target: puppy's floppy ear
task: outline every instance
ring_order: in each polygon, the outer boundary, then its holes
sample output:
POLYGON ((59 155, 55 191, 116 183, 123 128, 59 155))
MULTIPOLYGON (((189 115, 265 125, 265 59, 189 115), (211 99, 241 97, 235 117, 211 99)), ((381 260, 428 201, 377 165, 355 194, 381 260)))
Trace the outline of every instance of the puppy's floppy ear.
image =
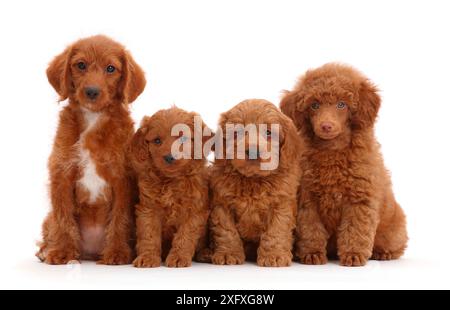
POLYGON ((284 91, 285 95, 282 99, 280 103, 280 107, 281 111, 291 119, 298 130, 303 131, 308 124, 307 119, 308 115, 304 107, 304 99, 300 92, 296 90, 297 91, 284 91))
POLYGON ((143 71, 140 67, 134 60, 131 55, 128 51, 124 51, 123 58, 123 73, 120 87, 119 88, 119 94, 124 103, 132 103, 143 91, 145 87, 146 83, 145 75, 143 71))
POLYGON ((55 57, 49 65, 46 72, 49 83, 50 83, 59 95, 60 97, 59 101, 62 101, 68 98, 72 83, 70 75, 70 59, 72 52, 72 47, 68 47, 62 53, 55 57))
POLYGON ((129 151, 133 167, 136 170, 140 170, 147 161, 149 157, 148 146, 148 142, 146 141, 146 137, 148 129, 146 125, 149 118, 145 116, 141 123, 141 126, 134 135, 132 139, 130 144, 129 151))
POLYGON ((359 99, 356 110, 352 116, 352 125, 358 129, 369 128, 373 126, 379 110, 381 103, 381 99, 378 93, 378 90, 374 84, 368 80, 362 81, 358 93, 359 99))
POLYGON ((299 134, 293 122, 288 116, 282 115, 281 120, 281 129, 283 133, 283 139, 281 142, 280 155, 280 159, 281 165, 288 165, 291 161, 299 162, 301 155, 303 151, 304 147, 301 136, 299 134))

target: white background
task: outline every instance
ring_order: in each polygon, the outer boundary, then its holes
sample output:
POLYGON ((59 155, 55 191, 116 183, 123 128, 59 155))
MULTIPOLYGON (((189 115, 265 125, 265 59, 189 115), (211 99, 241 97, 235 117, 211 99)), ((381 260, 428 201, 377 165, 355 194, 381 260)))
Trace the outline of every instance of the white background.
POLYGON ((171 289, 220 288, 236 289, 358 288, 450 288, 449 247, 450 206, 448 197, 450 172, 449 135, 450 9, 447 1, 241 1, 81 1, 0 1, 0 62, 1 148, 0 157, 0 288, 148 288, 171 289), (382 89, 383 102, 376 128, 387 166, 391 169, 395 192, 408 217, 410 241, 406 255, 397 262, 371 262, 364 268, 345 268, 333 263, 323 266, 304 266, 296 263, 290 268, 266 269, 250 264, 228 267, 196 264, 190 269, 174 270, 163 267, 150 270, 139 270, 129 266, 109 267, 86 263, 76 266, 49 266, 39 263, 34 255, 42 221, 49 208, 46 165, 57 123, 58 112, 64 104, 57 104, 57 95, 46 80, 45 72, 48 62, 75 39, 99 33, 107 34, 126 45, 147 74, 147 88, 133 105, 133 116, 136 121, 174 103, 180 107, 199 112, 210 127, 215 127, 219 114, 246 98, 265 98, 278 105, 281 89, 291 89, 297 77, 308 69, 332 61, 349 63, 363 71, 382 89))

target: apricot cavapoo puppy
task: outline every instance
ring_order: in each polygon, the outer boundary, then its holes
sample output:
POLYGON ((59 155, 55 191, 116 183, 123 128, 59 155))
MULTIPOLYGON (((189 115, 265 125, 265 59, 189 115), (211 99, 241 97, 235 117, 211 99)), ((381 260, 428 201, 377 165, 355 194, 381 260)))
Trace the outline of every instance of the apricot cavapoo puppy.
POLYGON ((327 255, 333 257, 338 256, 342 265, 349 266, 363 266, 369 258, 380 260, 388 260, 400 257, 406 248, 407 238, 405 215, 395 199, 391 186, 390 176, 384 165, 379 145, 374 134, 374 124, 381 102, 377 89, 366 77, 351 67, 338 64, 327 64, 317 69, 308 71, 299 81, 293 90, 287 93, 281 103, 281 110, 292 118, 306 144, 306 150, 301 162, 303 174, 297 223, 297 235, 296 254, 303 264, 323 264, 327 262, 327 255))
POLYGON ((221 116, 220 124, 216 137, 222 132, 224 147, 215 146, 216 158, 211 174, 212 210, 210 221, 213 253, 211 262, 221 265, 241 264, 246 260, 256 260, 259 266, 286 266, 291 265, 293 240, 297 207, 296 195, 299 182, 300 172, 299 168, 302 145, 293 122, 271 103, 265 100, 245 100, 221 116), (246 126, 254 126, 254 137, 252 142, 251 135, 251 128, 246 126), (221 160, 218 155, 223 155, 221 160))
POLYGON ((126 145, 131 140, 134 130, 128 107, 129 103, 133 102, 143 90, 146 84, 143 72, 123 46, 104 36, 95 36, 80 40, 71 45, 51 62, 47 70, 48 80, 60 96, 60 102, 69 98, 68 105, 61 110, 58 128, 49 162, 51 210, 43 225, 43 239, 37 256, 43 261, 50 264, 64 264, 73 260, 92 259, 104 264, 123 264, 130 263, 132 259, 132 229, 133 223, 132 208, 132 183, 126 157, 126 145))
POLYGON ((204 248, 207 221, 209 215, 208 194, 207 161, 202 151, 203 140, 202 131, 209 130, 203 123, 198 115, 174 107, 169 109, 159 111, 150 117, 145 117, 131 144, 132 161, 134 169, 137 173, 140 193, 139 202, 136 206, 137 246, 137 257, 134 262, 134 267, 159 267, 163 258, 167 267, 190 267, 194 255, 204 248), (200 157, 195 157, 197 151, 200 147, 200 157))

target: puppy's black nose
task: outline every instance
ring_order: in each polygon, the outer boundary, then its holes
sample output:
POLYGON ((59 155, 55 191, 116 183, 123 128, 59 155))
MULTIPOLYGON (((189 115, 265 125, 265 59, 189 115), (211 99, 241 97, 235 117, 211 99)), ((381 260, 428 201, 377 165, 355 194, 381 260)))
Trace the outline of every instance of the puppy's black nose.
POLYGON ((175 161, 175 158, 170 154, 171 155, 166 155, 163 157, 166 163, 171 164, 175 161))
POLYGON ((253 159, 258 159, 260 155, 259 150, 255 149, 250 149, 249 151, 249 149, 245 151, 246 155, 247 155, 248 159, 252 160, 253 159))
POLYGON ((94 100, 98 97, 100 93, 100 89, 97 87, 86 87, 84 90, 86 95, 89 99, 94 100))

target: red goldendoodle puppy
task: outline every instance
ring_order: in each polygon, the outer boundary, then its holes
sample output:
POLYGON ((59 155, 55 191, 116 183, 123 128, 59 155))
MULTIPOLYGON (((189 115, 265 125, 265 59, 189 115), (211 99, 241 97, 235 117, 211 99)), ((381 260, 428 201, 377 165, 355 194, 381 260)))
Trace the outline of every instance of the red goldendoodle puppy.
POLYGON ((349 266, 362 266, 371 258, 381 260, 395 259, 401 256, 406 248, 407 238, 405 215, 395 199, 391 187, 390 176, 385 167, 374 133, 374 124, 381 102, 376 88, 367 78, 353 68, 337 64, 328 64, 317 69, 309 71, 300 79, 294 90, 287 93, 281 102, 281 110, 292 118, 306 144, 306 150, 301 162, 303 174, 300 189, 300 202, 298 214, 296 254, 303 264, 323 264, 327 262, 327 256, 338 256, 342 265, 349 266))
MULTIPOLYGON (((300 154, 303 147, 293 122, 271 103, 265 100, 253 99, 242 102, 221 116, 219 130, 226 133, 223 137, 227 147, 227 153, 234 154, 234 160, 227 157, 215 161, 211 174, 212 208, 210 221, 213 253, 211 261, 215 264, 242 264, 245 259, 256 260, 259 266, 287 266, 291 264, 297 202, 296 196, 300 177, 300 154), (242 132, 238 129, 231 132, 234 137, 229 144, 231 136, 225 127, 238 124, 247 125, 255 124, 257 139, 251 141, 249 131, 242 132), (270 169, 262 169, 262 164, 274 160, 276 155, 279 163, 270 169), (244 156, 238 157, 240 142, 244 147, 244 156), (279 125, 278 129, 271 129, 273 124, 279 125), (266 143, 265 149, 260 147, 266 143), (265 129, 259 125, 266 125, 265 129)), ((215 148, 217 158, 220 153, 217 144, 215 148)))
POLYGON ((156 113, 151 117, 145 117, 142 122, 132 141, 131 150, 133 166, 138 175, 138 181, 140 193, 140 201, 136 206, 137 246, 137 257, 134 262, 134 267, 158 267, 161 263, 161 258, 165 259, 167 267, 190 267, 194 255, 205 248, 206 229, 209 213, 208 181, 207 174, 207 161, 202 152, 197 160, 194 153, 195 147, 203 146, 202 130, 208 130, 198 115, 174 107, 156 113), (183 146, 186 157, 181 158, 173 153, 183 146), (180 133, 179 129, 174 130, 175 126, 182 124, 187 129, 180 133), (196 135, 200 137, 200 144, 194 147, 196 135), (177 142, 179 147, 172 148, 177 142))
POLYGON ((146 83, 143 72, 123 46, 104 36, 96 36, 76 41, 53 60, 48 67, 47 74, 50 83, 60 96, 60 101, 69 98, 69 102, 61 113, 52 153, 49 159, 51 211, 43 224, 43 241, 37 256, 43 261, 50 264, 64 264, 72 260, 92 259, 104 264, 123 264, 130 263, 132 259, 132 200, 133 187, 126 159, 126 145, 131 139, 134 131, 133 123, 128 110, 128 104, 134 101, 143 90, 146 83))

